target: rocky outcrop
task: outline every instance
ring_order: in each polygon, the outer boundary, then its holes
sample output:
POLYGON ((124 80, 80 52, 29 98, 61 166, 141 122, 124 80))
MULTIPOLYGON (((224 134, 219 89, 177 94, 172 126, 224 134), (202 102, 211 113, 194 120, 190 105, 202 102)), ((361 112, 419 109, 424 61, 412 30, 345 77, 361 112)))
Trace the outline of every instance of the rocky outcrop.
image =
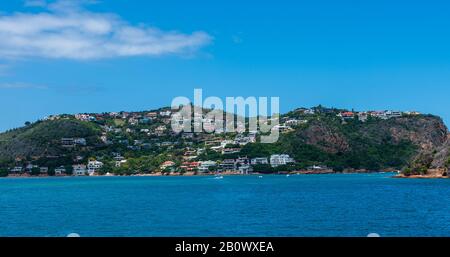
POLYGON ((362 128, 362 133, 376 140, 390 140, 396 143, 398 143, 403 140, 409 141, 415 144, 422 151, 431 151, 443 145, 447 139, 448 130, 441 118, 429 115, 427 116, 407 117, 403 117, 384 121, 370 125, 366 128, 362 128))
POLYGON ((347 152, 350 147, 345 135, 336 128, 325 122, 315 121, 309 126, 304 130, 300 130, 297 135, 298 137, 303 139, 303 143, 310 145, 313 145, 326 152, 330 153, 347 152))

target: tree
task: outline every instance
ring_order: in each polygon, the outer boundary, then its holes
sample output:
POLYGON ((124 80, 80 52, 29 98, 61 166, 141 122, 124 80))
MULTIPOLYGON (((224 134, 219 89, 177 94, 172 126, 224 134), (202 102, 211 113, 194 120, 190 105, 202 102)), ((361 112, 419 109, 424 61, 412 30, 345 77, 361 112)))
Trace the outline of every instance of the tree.
POLYGON ((31 170, 31 175, 34 176, 39 176, 40 174, 40 168, 36 167, 33 167, 31 170))
POLYGON ((9 173, 7 169, 3 168, 0 168, 0 177, 7 177, 9 173))
POLYGON ((69 165, 70 166, 65 166, 66 173, 65 171, 65 174, 71 176, 69 175, 73 175, 73 167, 69 165))
POLYGON ((55 176, 56 175, 55 170, 55 168, 49 168, 48 173, 47 171, 48 176, 55 176))
POLYGON ((111 163, 113 162, 107 161, 109 162, 105 162, 102 167, 98 170, 98 172, 100 175, 104 175, 113 171, 114 167, 115 166, 111 163))

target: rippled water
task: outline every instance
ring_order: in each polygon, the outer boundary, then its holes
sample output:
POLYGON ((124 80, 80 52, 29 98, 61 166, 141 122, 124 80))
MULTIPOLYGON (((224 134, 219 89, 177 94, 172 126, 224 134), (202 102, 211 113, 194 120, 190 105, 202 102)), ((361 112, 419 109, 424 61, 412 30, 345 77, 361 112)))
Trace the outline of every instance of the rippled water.
POLYGON ((218 180, 211 177, 131 177, 0 179, 0 236, 64 236, 75 232, 83 236, 365 236, 370 233, 377 233, 383 236, 450 236, 450 180, 393 179, 391 174, 349 174, 345 175, 311 175, 275 176, 243 176, 227 177, 218 180))

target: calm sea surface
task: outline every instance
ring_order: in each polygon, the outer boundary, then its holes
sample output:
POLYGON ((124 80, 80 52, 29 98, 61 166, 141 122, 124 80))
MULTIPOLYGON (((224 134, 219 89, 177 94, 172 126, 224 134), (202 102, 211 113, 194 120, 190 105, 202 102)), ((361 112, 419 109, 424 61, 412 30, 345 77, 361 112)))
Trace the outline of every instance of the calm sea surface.
POLYGON ((131 177, 0 179, 0 236, 65 236, 72 232, 84 236, 363 236, 373 232, 385 236, 450 236, 450 180, 393 179, 391 174, 351 174, 347 175, 310 175, 274 176, 239 176, 216 179, 212 177, 131 177))

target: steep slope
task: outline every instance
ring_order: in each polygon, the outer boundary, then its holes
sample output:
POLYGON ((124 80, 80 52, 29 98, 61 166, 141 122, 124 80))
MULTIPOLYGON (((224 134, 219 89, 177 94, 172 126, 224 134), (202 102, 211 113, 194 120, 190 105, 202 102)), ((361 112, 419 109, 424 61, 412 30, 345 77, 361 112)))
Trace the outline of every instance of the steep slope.
POLYGON ((441 118, 434 116, 419 116, 403 117, 386 120, 372 119, 366 122, 355 120, 343 122, 334 115, 325 115, 311 121, 307 124, 296 128, 294 132, 283 135, 278 143, 271 145, 249 145, 245 147, 243 152, 251 157, 264 156, 282 151, 286 152, 306 165, 323 164, 336 170, 349 169, 365 169, 374 170, 386 168, 393 168, 400 169, 407 165, 417 154, 440 147, 445 141, 447 137, 447 129, 441 118))
POLYGON ((88 146, 98 144, 100 131, 99 127, 92 123, 78 121, 73 119, 61 119, 63 120, 45 121, 41 121, 22 128, 13 130, 0 134, 0 158, 4 159, 15 158, 24 158, 36 156, 54 155, 58 155, 62 152, 61 143, 61 138, 86 138, 88 146))

